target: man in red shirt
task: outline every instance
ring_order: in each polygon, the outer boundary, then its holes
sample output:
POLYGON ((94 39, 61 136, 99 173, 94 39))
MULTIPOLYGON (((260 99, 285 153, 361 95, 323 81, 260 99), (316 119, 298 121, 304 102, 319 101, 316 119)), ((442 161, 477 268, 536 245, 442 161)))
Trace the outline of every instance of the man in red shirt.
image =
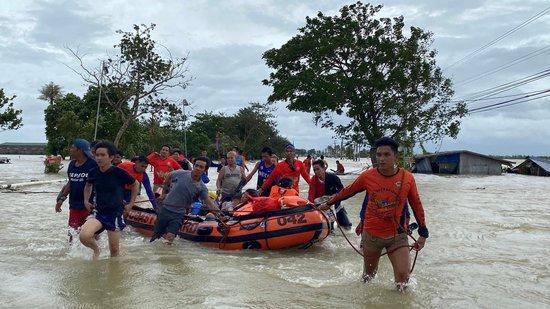
POLYGON ((375 142, 378 167, 365 171, 351 184, 335 195, 326 203, 321 205, 319 209, 328 209, 331 205, 348 198, 362 191, 366 191, 369 197, 368 204, 363 224, 362 242, 363 246, 364 263, 363 280, 368 281, 375 277, 381 252, 385 248, 393 267, 396 286, 401 291, 405 289, 410 275, 410 262, 408 242, 408 238, 404 224, 400 219, 407 200, 409 201, 419 227, 418 232, 420 236, 414 246, 416 250, 421 250, 424 246, 429 233, 425 223, 424 210, 418 194, 414 177, 411 173, 403 169, 396 168, 395 164, 397 155, 398 145, 392 138, 383 137, 375 142))
POLYGON ((166 145, 163 145, 159 153, 155 152, 148 155, 147 158, 151 166, 155 167, 154 168, 153 190, 156 192, 157 189, 163 185, 166 175, 172 171, 181 169, 181 167, 170 155, 170 147, 166 145))
POLYGON ((269 176, 264 182, 261 187, 261 192, 269 188, 272 183, 284 177, 290 178, 293 182, 293 186, 292 188, 299 192, 299 186, 300 174, 309 185, 310 177, 305 168, 303 162, 295 159, 295 147, 291 144, 285 145, 285 155, 286 159, 278 163, 277 164, 273 171, 269 176))

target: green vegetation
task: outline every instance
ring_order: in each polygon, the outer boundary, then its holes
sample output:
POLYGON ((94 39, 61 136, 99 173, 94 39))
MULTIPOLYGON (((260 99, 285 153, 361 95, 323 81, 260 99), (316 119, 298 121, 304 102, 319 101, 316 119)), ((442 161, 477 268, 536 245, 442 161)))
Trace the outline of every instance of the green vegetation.
MULTIPOLYGON (((298 30, 298 34, 280 47, 266 51, 263 56, 267 66, 274 70, 263 83, 274 88, 268 102, 286 101, 288 109, 312 113, 316 124, 331 128, 348 144, 361 143, 372 146, 377 138, 390 135, 408 149, 412 149, 414 144, 449 136, 455 138, 460 130, 460 119, 468 112, 464 103, 451 103, 453 91, 450 79, 444 77, 435 60, 437 51, 430 49, 433 34, 417 27, 405 28, 404 17, 388 18, 375 18, 383 6, 358 3, 342 7, 338 16, 327 16, 320 12, 314 18, 307 17, 305 25, 298 30)), ((377 159, 371 151, 371 159, 377 159)))
POLYGON ((14 95, 10 97, 5 95, 4 89, 0 88, 0 131, 7 130, 16 130, 22 126, 21 110, 14 109, 13 106, 14 102, 12 101, 17 97, 14 95))

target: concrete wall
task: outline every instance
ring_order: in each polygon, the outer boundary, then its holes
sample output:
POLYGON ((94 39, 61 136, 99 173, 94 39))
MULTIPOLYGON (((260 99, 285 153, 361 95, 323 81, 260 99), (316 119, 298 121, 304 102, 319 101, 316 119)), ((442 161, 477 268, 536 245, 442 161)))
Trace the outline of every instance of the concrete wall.
POLYGON ((472 155, 467 153, 461 153, 459 169, 458 173, 464 175, 464 174, 483 175, 502 175, 502 165, 500 162, 486 158, 472 155))

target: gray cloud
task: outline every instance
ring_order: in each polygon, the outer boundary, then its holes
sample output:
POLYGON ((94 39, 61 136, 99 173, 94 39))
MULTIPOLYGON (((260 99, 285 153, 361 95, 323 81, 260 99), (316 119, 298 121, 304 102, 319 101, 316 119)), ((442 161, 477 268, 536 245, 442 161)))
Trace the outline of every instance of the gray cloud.
MULTIPOLYGON (((190 72, 195 78, 190 87, 183 92, 170 92, 165 94, 176 101, 184 97, 193 102, 192 114, 209 110, 231 113, 253 101, 265 102, 272 89, 261 84, 261 80, 268 76, 269 71, 261 58, 262 53, 269 48, 278 47, 297 33, 297 28, 303 26, 306 15, 313 16, 319 11, 334 15, 347 1, 252 1, 154 2, 139 0, 132 2, 118 0, 98 2, 89 0, 80 2, 62 1, 22 3, 11 5, 0 4, 0 64, 2 68, 0 84, 7 92, 19 95, 17 103, 24 111, 24 128, 11 132, 0 132, 0 142, 25 140, 32 141, 45 141, 42 112, 46 104, 36 99, 39 87, 50 81, 61 84, 66 92, 73 92, 80 95, 85 91, 82 81, 63 65, 75 63, 63 50, 64 45, 78 46, 92 54, 89 59, 91 65, 106 50, 112 53, 112 46, 119 39, 113 30, 120 29, 129 30, 134 23, 157 23, 154 38, 180 57, 190 51, 189 66, 190 72)), ((470 1, 449 1, 429 0, 413 2, 406 0, 397 0, 387 4, 381 14, 387 16, 405 15, 406 26, 418 26, 434 32, 434 47, 439 51, 438 62, 441 67, 445 67, 525 20, 547 6, 546 0, 470 1)), ((457 140, 445 139, 442 145, 429 145, 432 149, 469 149, 485 153, 549 153, 550 130, 540 130, 550 125, 550 100, 541 100, 483 113, 473 114, 463 120, 462 130, 457 140)), ((546 33, 550 22, 550 13, 473 58, 444 72, 456 82, 475 76, 542 47, 550 45, 550 36, 546 33)), ((287 111, 284 103, 278 103, 277 121, 279 131, 302 148, 321 148, 333 143, 333 134, 328 130, 315 127, 309 114, 287 111)), ((474 82, 456 86, 456 95, 460 97, 532 74, 547 67, 548 53, 474 82)), ((504 94, 523 93, 548 87, 547 79, 504 94)), ((493 102, 471 103, 475 108, 493 102)))

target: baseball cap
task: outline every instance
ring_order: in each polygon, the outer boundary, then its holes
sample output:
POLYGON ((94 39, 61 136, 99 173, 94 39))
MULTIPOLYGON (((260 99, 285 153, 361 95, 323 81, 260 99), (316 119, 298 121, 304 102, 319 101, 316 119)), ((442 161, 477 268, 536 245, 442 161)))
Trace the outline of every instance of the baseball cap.
POLYGON ((87 157, 91 159, 93 159, 93 156, 90 148, 90 144, 87 140, 78 138, 73 141, 73 145, 78 149, 82 150, 87 157))

